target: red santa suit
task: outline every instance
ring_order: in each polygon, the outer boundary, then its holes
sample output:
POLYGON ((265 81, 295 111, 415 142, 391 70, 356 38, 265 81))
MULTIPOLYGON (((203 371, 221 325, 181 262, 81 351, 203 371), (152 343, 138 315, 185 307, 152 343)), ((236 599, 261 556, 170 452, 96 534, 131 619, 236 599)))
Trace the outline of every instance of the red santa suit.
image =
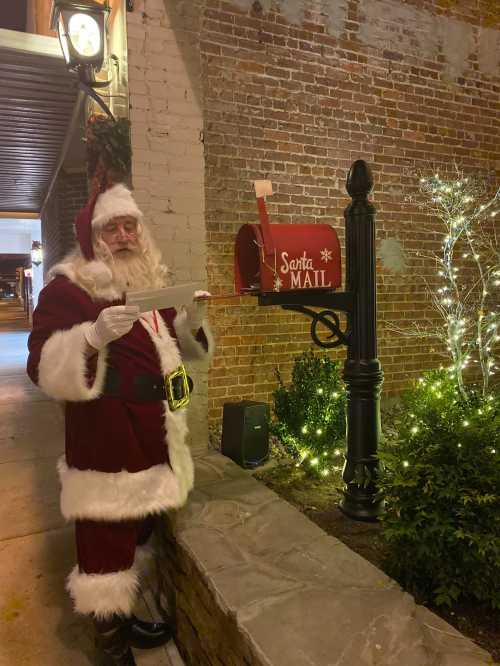
MULTIPOLYGON (((193 484, 193 464, 187 443, 186 408, 172 410, 162 393, 164 377, 180 367, 184 360, 205 358, 211 351, 212 343, 206 322, 193 335, 187 313, 168 309, 142 315, 127 334, 110 343, 89 359, 85 332, 95 321, 102 309, 124 303, 113 283, 111 271, 103 261, 88 261, 77 251, 52 270, 53 278, 42 291, 33 318, 33 329, 29 341, 28 375, 49 396, 65 404, 65 456, 58 464, 61 486, 61 510, 66 519, 75 521, 78 564, 69 576, 67 586, 74 601, 76 611, 104 618, 115 614, 130 615, 136 597, 144 542, 151 533, 151 516, 183 505, 193 484)), ((85 212, 102 224, 118 215, 134 215, 140 222, 142 218, 128 190, 120 184, 100 196, 85 212)), ((83 254, 90 254, 87 229, 87 245, 82 245, 83 254)))

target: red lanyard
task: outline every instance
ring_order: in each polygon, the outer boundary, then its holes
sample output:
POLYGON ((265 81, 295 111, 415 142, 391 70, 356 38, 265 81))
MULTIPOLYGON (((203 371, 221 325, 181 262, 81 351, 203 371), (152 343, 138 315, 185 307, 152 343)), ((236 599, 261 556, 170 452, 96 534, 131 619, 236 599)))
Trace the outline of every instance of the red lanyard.
POLYGON ((157 314, 156 310, 153 310, 153 314, 154 324, 155 331, 158 336, 159 333, 159 327, 157 318, 157 314))

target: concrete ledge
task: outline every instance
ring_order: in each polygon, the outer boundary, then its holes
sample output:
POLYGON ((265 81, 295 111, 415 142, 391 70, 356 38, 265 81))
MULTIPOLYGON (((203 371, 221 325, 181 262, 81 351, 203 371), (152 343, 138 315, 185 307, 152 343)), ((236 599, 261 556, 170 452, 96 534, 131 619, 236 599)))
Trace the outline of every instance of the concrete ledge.
POLYGON ((167 595, 175 587, 175 609, 178 647, 188 666, 402 666, 476 666, 493 663, 489 655, 434 614, 420 606, 389 577, 334 538, 329 536, 302 514, 228 459, 217 453, 211 453, 196 459, 197 484, 190 501, 176 516, 176 537, 168 536, 162 541, 161 586, 167 595))

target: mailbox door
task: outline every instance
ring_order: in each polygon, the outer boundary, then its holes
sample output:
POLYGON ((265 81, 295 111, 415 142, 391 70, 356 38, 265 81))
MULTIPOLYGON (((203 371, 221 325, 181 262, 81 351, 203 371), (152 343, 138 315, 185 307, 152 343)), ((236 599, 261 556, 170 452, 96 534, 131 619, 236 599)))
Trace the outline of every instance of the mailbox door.
POLYGON ((244 225, 238 233, 235 252, 235 262, 236 288, 239 293, 258 291, 260 285, 260 293, 305 289, 335 289, 341 285, 341 266, 340 245, 335 230, 328 225, 272 224, 270 228, 275 249, 274 253, 266 254, 260 225, 244 225))

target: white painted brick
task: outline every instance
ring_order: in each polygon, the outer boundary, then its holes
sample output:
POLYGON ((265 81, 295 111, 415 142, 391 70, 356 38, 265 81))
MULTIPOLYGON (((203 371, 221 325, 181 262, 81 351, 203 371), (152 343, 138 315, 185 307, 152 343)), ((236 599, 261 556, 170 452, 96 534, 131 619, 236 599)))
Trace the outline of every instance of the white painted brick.
POLYGON ((165 46, 166 42, 163 40, 156 40, 146 39, 144 47, 144 51, 146 55, 151 54, 156 54, 165 52, 165 46))
MULTIPOLYGON (((146 76, 146 65, 139 64, 135 58, 131 64, 129 61, 129 70, 128 68, 129 76, 129 85, 131 81, 132 82, 141 81, 145 80, 146 76)), ((145 60, 144 56, 139 56, 139 60, 145 60)), ((135 87, 134 85, 134 93, 135 91, 135 87)))
POLYGON ((128 53, 131 54, 137 53, 142 54, 144 53, 145 45, 147 42, 147 40, 139 39, 135 39, 130 36, 129 35, 127 40, 128 48, 128 53))
POLYGON ((166 147, 165 151, 168 156, 172 158, 181 157, 185 155, 188 147, 185 143, 171 140, 166 147))
POLYGON ((127 35, 129 40, 144 40, 146 37, 146 26, 142 23, 132 22, 134 23, 128 23, 127 31, 127 35))
POLYGON ((144 84, 147 89, 150 96, 155 100, 165 100, 170 99, 169 91, 168 90, 164 83, 152 82, 144 84))
POLYGON ((169 106, 166 99, 159 98, 151 94, 149 97, 151 108, 154 113, 162 112, 162 116, 169 106))
POLYGON ((149 162, 152 167, 164 166, 168 166, 170 159, 170 155, 163 153, 149 153, 149 162))
MULTIPOLYGON (((133 165, 133 179, 136 197, 168 266, 172 269, 174 282, 196 281, 201 287, 206 285, 206 243, 203 146, 200 141, 203 119, 197 96, 185 62, 186 51, 193 53, 193 60, 198 66, 199 48, 193 41, 193 33, 176 32, 165 10, 163 0, 136 0, 136 8, 132 15, 128 14, 129 38, 129 78, 132 131, 133 165)), ((190 422, 194 441, 206 441, 207 373, 206 364, 201 364, 196 381, 201 390, 197 393, 196 412, 190 422)))
POLYGON ((159 81, 164 82, 168 82, 168 77, 167 70, 155 67, 148 67, 146 71, 144 77, 147 82, 157 82, 159 81))
MULTIPOLYGON (((145 4, 146 0, 135 0, 134 5, 134 13, 141 15, 145 10, 145 4)), ((127 28, 128 26, 128 19, 131 13, 127 13, 127 28)))
POLYGON ((159 9, 152 8, 148 8, 145 20, 147 25, 155 25, 159 23, 166 26, 170 25, 170 22, 168 16, 166 16, 163 8, 159 9))
POLYGON ((174 197, 172 200, 173 207, 175 212, 188 215, 193 214, 199 211, 200 206, 203 202, 198 198, 194 197, 174 197))
POLYGON ((134 97, 133 94, 130 98, 131 107, 130 110, 130 119, 132 127, 136 123, 145 123, 148 119, 148 115, 146 110, 137 108, 133 104, 134 97))
POLYGON ((169 115, 174 116, 194 117, 199 118, 199 109, 195 104, 194 100, 190 102, 182 100, 183 101, 175 100, 169 100, 169 115))
POLYGON ((175 42, 176 38, 175 31, 171 27, 167 26, 151 25, 148 29, 147 33, 148 35, 148 39, 155 40, 161 40, 165 42, 175 42))
POLYGON ((199 157, 199 159, 203 159, 204 150, 203 149, 203 143, 202 145, 200 141, 198 144, 186 144, 186 155, 199 157))
POLYGON ((135 109, 139 109, 145 111, 149 110, 150 106, 149 100, 147 96, 135 95, 130 95, 130 104, 131 108, 135 109))
POLYGON ((163 0, 143 0, 144 4, 144 10, 146 13, 150 13, 156 10, 163 15, 165 14, 165 9, 163 0))

